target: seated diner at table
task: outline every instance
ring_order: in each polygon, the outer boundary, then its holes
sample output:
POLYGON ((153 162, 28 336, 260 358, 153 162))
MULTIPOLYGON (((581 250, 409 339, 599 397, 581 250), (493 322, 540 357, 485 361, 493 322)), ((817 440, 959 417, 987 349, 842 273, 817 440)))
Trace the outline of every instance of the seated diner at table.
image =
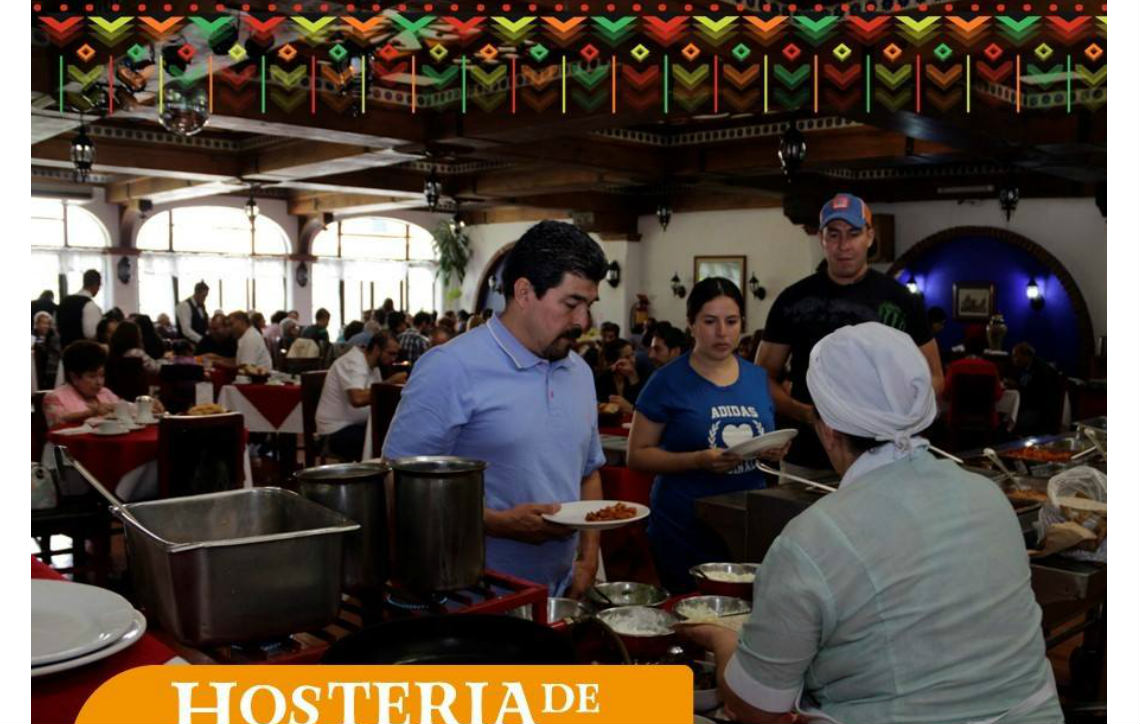
POLYGON ((632 414, 635 402, 645 383, 645 379, 641 377, 636 367, 633 345, 626 339, 615 339, 603 345, 604 370, 595 374, 595 389, 598 403, 616 404, 622 413, 632 414))
POLYGON ((878 724, 940 722, 1056 724, 1063 720, 1042 633, 1042 613, 1031 587, 1031 572, 1019 523, 1004 493, 992 481, 932 455, 920 434, 936 419, 937 407, 928 363, 909 335, 875 321, 842 327, 823 338, 812 350, 805 378, 816 409, 815 430, 832 465, 843 476, 837 488, 790 521, 767 552, 757 572, 752 613, 740 634, 718 626, 697 625, 681 633, 715 654, 718 681, 729 719, 748 722, 809 721, 878 724))
MULTIPOLYGON (((65 384, 46 394, 43 405, 47 426, 51 429, 83 423, 90 417, 111 414, 120 398, 105 386, 105 369, 107 354, 99 343, 89 340, 75 341, 65 349, 62 356, 65 384)), ((157 398, 154 402, 154 413, 160 413, 164 410, 157 398)))
POLYGON ((209 321, 208 331, 197 344, 195 351, 196 355, 213 359, 232 359, 236 357, 237 349, 237 344, 231 332, 227 316, 219 312, 213 315, 209 321))
POLYGON ((237 340, 235 362, 238 366, 259 367, 268 372, 273 366, 271 354, 262 334, 253 326, 251 318, 246 312, 236 311, 228 314, 228 322, 233 335, 237 340))
MULTIPOLYGON (((365 348, 354 346, 335 361, 328 371, 315 415, 317 434, 327 437, 328 449, 337 457, 347 460, 360 460, 363 452, 364 442, 370 410, 372 383, 382 382, 381 366, 393 364, 400 352, 399 343, 386 332, 378 332, 365 348)), ((407 377, 401 373, 399 379, 386 381, 402 381, 407 377)))

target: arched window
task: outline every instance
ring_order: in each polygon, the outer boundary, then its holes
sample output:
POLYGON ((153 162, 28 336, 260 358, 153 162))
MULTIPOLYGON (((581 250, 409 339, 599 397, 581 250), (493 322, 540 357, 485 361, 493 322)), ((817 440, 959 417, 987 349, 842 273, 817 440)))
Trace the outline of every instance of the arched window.
POLYGON ((78 204, 55 199, 31 198, 31 274, 27 277, 30 284, 28 291, 31 297, 36 298, 46 289, 55 290, 57 303, 68 294, 73 294, 81 290, 83 271, 96 268, 103 276, 105 282, 95 300, 105 311, 109 305, 109 258, 105 251, 111 244, 110 235, 101 222, 91 213, 78 204))
POLYGON ((330 329, 337 329, 347 322, 359 318, 364 310, 380 308, 386 298, 392 298, 396 308, 410 312, 431 311, 436 307, 437 294, 435 274, 437 266, 431 234, 419 226, 395 219, 379 217, 357 217, 333 223, 314 237, 310 252, 319 259, 313 266, 313 306, 327 308, 331 314, 330 329))
POLYGON ((278 224, 262 215, 256 218, 253 230, 243 208, 208 206, 179 207, 155 214, 141 226, 135 244, 141 250, 139 288, 140 311, 155 316, 163 311, 172 315, 178 301, 191 295, 195 282, 204 281, 211 287, 206 306, 208 310, 259 310, 268 318, 275 310, 288 308, 287 259, 291 247, 287 235, 278 224))

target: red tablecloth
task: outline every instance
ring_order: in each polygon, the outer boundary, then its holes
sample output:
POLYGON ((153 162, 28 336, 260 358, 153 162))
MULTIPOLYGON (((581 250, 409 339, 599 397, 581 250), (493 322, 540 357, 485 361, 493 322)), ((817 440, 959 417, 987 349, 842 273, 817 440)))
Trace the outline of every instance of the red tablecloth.
POLYGON ((125 475, 141 465, 156 459, 158 454, 158 425, 150 425, 123 435, 102 436, 91 433, 79 435, 60 435, 54 432, 48 433, 48 441, 68 448, 73 457, 77 460, 103 484, 113 486, 125 475))
MULTIPOLYGON (((114 655, 80 668, 48 676, 31 679, 31 720, 33 724, 57 724, 74 722, 86 700, 101 684, 128 669, 147 665, 164 664, 177 654, 148 633, 134 645, 114 655)), ((60 575, 32 556, 31 579, 63 579, 60 575)))
POLYGON ((301 390, 299 385, 238 384, 233 386, 275 427, 280 427, 293 411, 301 402, 301 390))
POLYGON ((203 373, 206 379, 213 383, 214 391, 214 399, 216 400, 219 392, 223 386, 233 383, 236 377, 237 371, 235 367, 215 365, 203 373))

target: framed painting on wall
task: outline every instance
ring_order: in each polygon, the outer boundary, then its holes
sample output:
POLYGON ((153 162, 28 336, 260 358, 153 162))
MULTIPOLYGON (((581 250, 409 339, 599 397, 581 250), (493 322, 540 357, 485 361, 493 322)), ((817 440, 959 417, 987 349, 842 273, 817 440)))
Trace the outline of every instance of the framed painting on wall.
POLYGON ((729 279, 744 293, 744 281, 746 277, 746 256, 694 256, 694 272, 693 276, 694 284, 708 277, 723 277, 729 279))
POLYGON ((971 322, 987 322, 994 312, 995 288, 993 282, 961 282, 953 284, 953 316, 956 321, 971 322))

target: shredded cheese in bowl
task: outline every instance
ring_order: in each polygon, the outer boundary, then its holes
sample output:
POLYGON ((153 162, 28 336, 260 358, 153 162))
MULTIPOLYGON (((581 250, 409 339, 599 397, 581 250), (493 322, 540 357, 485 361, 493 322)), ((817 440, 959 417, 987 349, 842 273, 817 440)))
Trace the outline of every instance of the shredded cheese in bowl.
POLYGON ((755 579, 755 574, 751 572, 735 573, 724 571, 708 571, 704 573, 706 578, 713 581, 731 583, 752 583, 755 579))
POLYGON ((678 622, 680 618, 671 613, 650 607, 631 606, 608 609, 599 613, 598 617, 616 633, 620 635, 641 637, 666 636, 673 633, 672 624, 678 622))

